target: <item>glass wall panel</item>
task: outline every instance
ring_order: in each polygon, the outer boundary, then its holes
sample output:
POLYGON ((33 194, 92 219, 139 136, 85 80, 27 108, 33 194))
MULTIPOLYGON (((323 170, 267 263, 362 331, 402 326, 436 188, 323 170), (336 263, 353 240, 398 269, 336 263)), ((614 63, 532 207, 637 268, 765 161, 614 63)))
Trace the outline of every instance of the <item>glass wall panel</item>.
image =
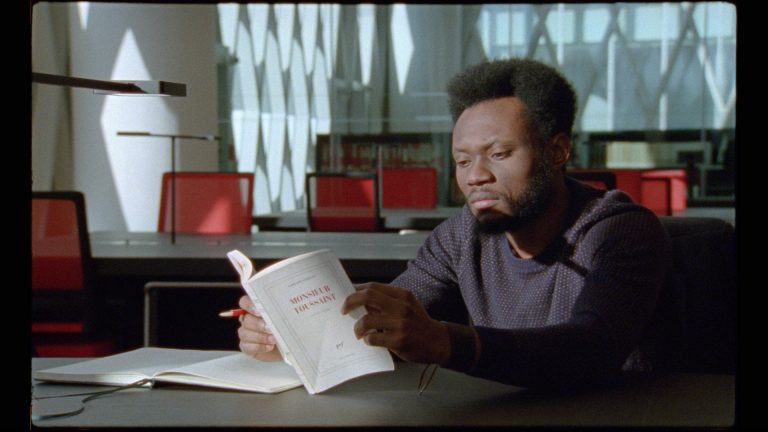
POLYGON ((690 199, 733 195, 733 155, 735 120, 736 9, 732 4, 717 2, 655 3, 416 5, 409 4, 369 5, 220 5, 220 50, 238 61, 220 64, 221 81, 227 83, 230 111, 221 110, 222 136, 233 141, 227 144, 236 150, 228 165, 259 172, 268 179, 265 193, 256 192, 256 212, 271 212, 303 207, 303 176, 306 171, 375 169, 376 164, 437 167, 441 183, 439 203, 452 204, 451 165, 448 158, 451 126, 444 86, 449 78, 467 66, 484 60, 516 57, 535 58, 558 68, 572 81, 579 96, 572 165, 579 167, 681 167, 689 170, 690 199), (706 178, 720 178, 722 184, 703 190, 706 178))

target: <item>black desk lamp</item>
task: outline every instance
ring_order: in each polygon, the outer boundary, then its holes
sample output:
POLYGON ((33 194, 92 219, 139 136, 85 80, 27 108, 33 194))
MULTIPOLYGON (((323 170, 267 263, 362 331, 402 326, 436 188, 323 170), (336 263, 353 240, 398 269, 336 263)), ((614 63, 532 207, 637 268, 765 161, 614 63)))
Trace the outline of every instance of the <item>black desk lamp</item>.
POLYGON ((175 244, 175 236, 176 232, 175 227, 175 179, 176 175, 175 164, 175 155, 176 139, 189 139, 211 141, 218 140, 219 136, 209 135, 196 135, 174 134, 157 134, 148 132, 134 131, 118 131, 117 136, 150 137, 158 137, 171 138, 171 224, 171 244, 175 244))
POLYGON ((175 96, 186 97, 186 84, 163 81, 107 81, 32 72, 32 82, 43 84, 93 89, 94 93, 112 95, 133 95, 156 96, 175 96))

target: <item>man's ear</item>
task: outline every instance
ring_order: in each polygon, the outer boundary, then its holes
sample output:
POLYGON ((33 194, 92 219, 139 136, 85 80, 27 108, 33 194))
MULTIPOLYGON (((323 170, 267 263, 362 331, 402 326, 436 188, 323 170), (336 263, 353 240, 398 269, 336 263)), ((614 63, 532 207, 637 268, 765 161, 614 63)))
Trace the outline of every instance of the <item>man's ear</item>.
POLYGON ((570 156, 571 138, 568 134, 560 133, 551 138, 550 147, 551 163, 557 168, 564 167, 570 156))

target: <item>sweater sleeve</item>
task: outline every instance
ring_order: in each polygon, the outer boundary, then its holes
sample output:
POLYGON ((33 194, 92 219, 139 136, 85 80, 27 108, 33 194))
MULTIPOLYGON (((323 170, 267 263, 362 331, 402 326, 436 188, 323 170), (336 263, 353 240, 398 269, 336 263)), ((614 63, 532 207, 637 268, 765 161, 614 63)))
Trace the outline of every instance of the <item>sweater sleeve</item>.
POLYGON ((390 283, 392 285, 407 289, 413 293, 432 318, 444 321, 460 323, 467 323, 468 317, 467 310, 459 290, 457 272, 459 251, 461 247, 462 237, 460 233, 463 228, 461 216, 449 219, 435 229, 420 248, 415 259, 409 262, 406 270, 390 283))
MULTIPOLYGON (((479 377, 527 387, 568 387, 601 383, 617 375, 628 356, 639 343, 643 332, 651 320, 659 293, 664 282, 670 251, 669 241, 658 219, 649 212, 636 211, 606 218, 592 226, 579 241, 589 255, 583 287, 577 299, 569 319, 559 324, 535 328, 509 329, 474 327, 479 340, 479 347, 475 348, 470 337, 453 337, 452 340, 464 340, 464 347, 454 346, 451 350, 477 349, 479 354, 475 362, 451 361, 448 366, 479 377)), ((453 333, 467 333, 467 329, 462 330, 453 329, 453 333)))

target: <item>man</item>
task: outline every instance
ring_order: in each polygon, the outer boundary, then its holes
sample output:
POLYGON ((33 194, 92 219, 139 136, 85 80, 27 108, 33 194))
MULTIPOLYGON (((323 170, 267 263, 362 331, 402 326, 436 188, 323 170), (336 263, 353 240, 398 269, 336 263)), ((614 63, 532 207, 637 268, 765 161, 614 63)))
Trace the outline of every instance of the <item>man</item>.
MULTIPOLYGON (((461 213, 439 225, 431 234, 405 272, 389 284, 365 283, 346 299, 341 313, 363 306, 367 312, 355 325, 355 333, 370 345, 386 347, 405 361, 432 363, 480 377, 523 386, 570 386, 603 382, 621 370, 647 367, 649 359, 645 345, 659 292, 665 280, 671 246, 656 215, 634 203, 623 192, 598 190, 566 177, 564 168, 569 156, 576 97, 571 85, 555 70, 536 61, 517 59, 484 63, 468 69, 451 80, 448 87, 450 108, 454 121, 452 153, 456 166, 456 180, 468 202, 461 213)), ((245 315, 239 333, 241 351, 261 359, 279 359, 272 337, 259 316, 245 315)), ((240 305, 250 311, 253 305, 244 296, 240 305)))

